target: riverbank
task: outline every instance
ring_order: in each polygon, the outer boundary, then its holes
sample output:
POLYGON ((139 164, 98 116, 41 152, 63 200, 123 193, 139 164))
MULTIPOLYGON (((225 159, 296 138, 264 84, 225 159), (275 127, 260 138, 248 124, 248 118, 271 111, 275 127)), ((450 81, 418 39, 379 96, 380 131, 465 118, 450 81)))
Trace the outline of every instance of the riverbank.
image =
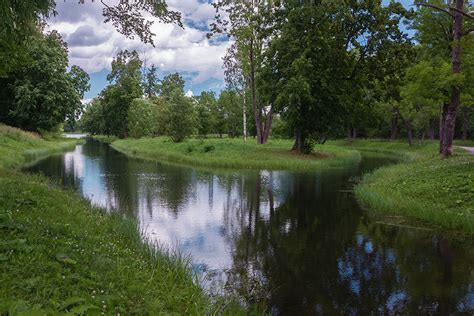
POLYGON ((351 148, 358 148, 362 150, 375 150, 386 153, 392 152, 403 160, 399 164, 385 167, 365 176, 355 191, 356 196, 363 207, 371 211, 374 215, 383 217, 395 215, 424 223, 431 228, 448 230, 465 234, 474 234, 474 156, 457 147, 454 156, 448 159, 441 159, 438 154, 438 143, 427 143, 411 146, 396 142, 378 142, 362 141, 347 145, 351 148))
MULTIPOLYGON (((19 167, 33 157, 38 157, 72 148, 76 141, 46 141, 35 135, 5 126, 0 126, 0 314, 54 314, 59 313, 125 315, 164 314, 201 315, 211 313, 225 313, 220 304, 213 304, 195 281, 186 259, 179 256, 161 251, 144 243, 134 222, 92 207, 76 193, 57 188, 43 177, 27 175, 13 169, 19 167)), ((231 313, 236 314, 243 312, 235 306, 231 313)))
POLYGON ((111 145, 115 149, 128 155, 140 158, 164 161, 204 167, 216 167, 244 169, 297 170, 301 171, 316 170, 326 168, 342 167, 358 163, 361 158, 359 152, 350 149, 332 145, 316 146, 314 154, 310 155, 297 154, 291 151, 292 140, 271 140, 268 144, 258 145, 252 140, 245 142, 240 139, 218 139, 214 138, 204 139, 189 139, 181 143, 174 143, 164 137, 157 138, 127 139, 114 141, 111 145))

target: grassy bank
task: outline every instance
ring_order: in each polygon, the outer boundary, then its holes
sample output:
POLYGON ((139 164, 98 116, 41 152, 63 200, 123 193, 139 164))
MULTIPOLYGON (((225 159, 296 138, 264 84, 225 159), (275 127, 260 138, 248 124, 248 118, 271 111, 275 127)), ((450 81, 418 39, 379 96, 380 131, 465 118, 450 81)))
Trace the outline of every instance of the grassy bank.
POLYGON ((119 138, 115 136, 99 135, 93 135, 92 138, 98 141, 108 144, 110 144, 119 139, 119 138))
POLYGON ((405 218, 418 220, 434 228, 446 229, 469 234, 474 234, 474 156, 470 155, 461 149, 456 149, 456 154, 450 159, 441 159, 437 152, 439 144, 433 143, 411 146, 400 143, 362 141, 353 143, 350 148, 372 149, 382 151, 393 151, 403 159, 400 164, 382 168, 364 177, 363 181, 356 187, 356 196, 363 206, 373 211, 378 215, 400 215, 405 218))
MULTIPOLYGON (((37 157, 71 147, 71 142, 47 142, 37 136, 2 126, 0 132, 0 315, 15 315, 23 312, 27 315, 37 315, 56 314, 60 312, 78 315, 88 314, 127 315, 152 315, 163 314, 202 315, 208 313, 226 313, 216 304, 212 304, 203 291, 194 281, 186 261, 182 258, 161 252, 143 242, 134 222, 93 208, 75 193, 57 188, 43 177, 23 174, 10 168, 18 167, 33 155, 37 157)), ((238 308, 228 313, 239 313, 238 308)))
POLYGON ((252 140, 245 142, 239 139, 189 139, 181 143, 173 143, 168 138, 160 137, 158 138, 150 138, 118 140, 112 143, 112 147, 128 155, 148 159, 152 159, 198 166, 249 169, 317 170, 322 168, 341 167, 354 164, 360 161, 360 154, 356 151, 338 146, 325 145, 316 147, 314 155, 300 155, 290 151, 293 142, 289 140, 271 140, 268 144, 258 145, 252 140))

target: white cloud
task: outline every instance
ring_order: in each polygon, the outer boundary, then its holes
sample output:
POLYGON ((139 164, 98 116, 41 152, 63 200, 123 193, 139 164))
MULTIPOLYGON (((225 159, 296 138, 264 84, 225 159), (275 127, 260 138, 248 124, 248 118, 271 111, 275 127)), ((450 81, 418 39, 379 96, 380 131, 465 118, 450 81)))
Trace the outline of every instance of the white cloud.
POLYGON ((228 42, 210 43, 206 36, 206 30, 198 29, 196 25, 208 25, 214 14, 214 8, 209 3, 201 3, 197 0, 169 0, 170 9, 181 11, 184 21, 191 21, 182 29, 175 25, 159 23, 156 18, 150 18, 154 23, 152 30, 156 35, 155 40, 156 47, 144 44, 137 40, 131 40, 118 33, 111 24, 104 24, 101 12, 102 6, 97 2, 80 5, 75 1, 62 3, 58 2, 57 9, 58 15, 49 20, 49 29, 57 29, 69 44, 70 65, 77 64, 90 73, 110 68, 110 62, 119 51, 124 49, 137 50, 148 65, 154 64, 158 66, 161 71, 184 72, 193 74, 193 83, 199 83, 211 79, 223 80, 222 59, 228 46, 228 42))

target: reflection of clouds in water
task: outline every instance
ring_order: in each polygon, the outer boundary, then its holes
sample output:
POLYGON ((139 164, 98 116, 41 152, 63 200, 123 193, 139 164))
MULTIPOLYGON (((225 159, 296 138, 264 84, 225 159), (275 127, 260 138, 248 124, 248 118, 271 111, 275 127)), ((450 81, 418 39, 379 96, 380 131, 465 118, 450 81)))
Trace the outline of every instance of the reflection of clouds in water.
POLYGON ((467 293, 461 301, 457 304, 457 308, 459 312, 465 312, 463 313, 469 312, 473 312, 474 310, 474 285, 472 282, 467 288, 467 293))
POLYGON ((108 209, 112 209, 116 207, 115 198, 111 198, 110 194, 115 195, 108 190, 105 184, 105 177, 102 166, 100 164, 102 160, 89 158, 83 154, 83 146, 76 146, 75 151, 66 153, 63 157, 65 173, 73 174, 75 181, 79 184, 82 195, 88 199, 92 204, 100 207, 104 207, 108 209))
MULTIPOLYGON (((442 310, 446 297, 438 294, 446 289, 438 280, 446 270, 458 272, 470 267, 467 261, 473 256, 463 248, 453 249, 453 245, 430 235, 425 235, 369 223, 358 224, 360 214, 347 194, 336 193, 342 187, 338 177, 346 184, 345 172, 299 174, 277 171, 248 171, 217 174, 185 168, 174 167, 128 159, 106 147, 86 144, 56 160, 44 165, 46 169, 70 182, 95 204, 109 208, 119 208, 124 214, 137 217, 141 229, 152 242, 178 249, 185 255, 191 255, 193 269, 212 293, 219 293, 223 284, 254 298, 264 297, 272 291, 271 311, 284 314, 294 310, 327 313, 335 310, 345 314, 360 314, 368 311, 383 314, 417 312, 436 313, 442 310), (416 279, 422 277, 430 285, 425 289, 416 279), (456 267, 449 266, 451 256, 455 257, 456 267)), ((450 311, 472 313, 474 306, 474 286, 458 278, 450 286, 450 311)))
MULTIPOLYGON (((164 178, 151 174, 141 174, 138 181, 138 216, 140 225, 151 239, 172 247, 178 246, 185 254, 190 254, 199 271, 205 266, 205 270, 223 270, 232 268, 232 250, 229 243, 232 236, 238 236, 248 223, 248 217, 239 216, 246 211, 245 198, 242 197, 241 182, 246 180, 236 176, 230 183, 221 181, 215 176, 198 178, 193 176, 191 178, 190 190, 194 192, 192 198, 184 197, 179 201, 178 214, 170 210, 168 199, 159 183, 164 178)), ((268 196, 268 188, 279 188, 278 177, 272 172, 263 172, 265 180, 260 180, 261 188, 261 196, 268 196)), ((259 215, 262 220, 268 220, 270 213, 270 206, 268 198, 261 198, 259 203, 260 209, 259 215)), ((282 202, 276 198, 274 202, 275 208, 282 202)))

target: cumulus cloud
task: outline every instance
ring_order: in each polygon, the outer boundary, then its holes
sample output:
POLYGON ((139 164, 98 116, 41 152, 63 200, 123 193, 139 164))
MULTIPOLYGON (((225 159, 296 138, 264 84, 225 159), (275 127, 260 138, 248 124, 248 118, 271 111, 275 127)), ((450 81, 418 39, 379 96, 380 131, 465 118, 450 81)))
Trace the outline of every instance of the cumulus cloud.
POLYGON ((211 42, 206 38, 207 28, 215 13, 214 9, 211 4, 197 0, 168 0, 170 8, 181 12, 186 26, 182 28, 175 25, 159 23, 157 19, 152 17, 147 17, 154 22, 152 30, 156 35, 154 39, 155 47, 143 44, 138 40, 131 40, 118 33, 111 24, 103 24, 102 7, 99 1, 78 4, 77 1, 58 2, 56 9, 58 15, 49 19, 49 29, 57 29, 68 43, 70 63, 80 66, 90 73, 96 72, 106 69, 110 69, 110 62, 119 51, 124 49, 137 50, 148 66, 155 64, 162 72, 184 72, 191 75, 193 84, 199 83, 214 79, 223 80, 222 59, 229 45, 227 41, 219 42, 211 42))

